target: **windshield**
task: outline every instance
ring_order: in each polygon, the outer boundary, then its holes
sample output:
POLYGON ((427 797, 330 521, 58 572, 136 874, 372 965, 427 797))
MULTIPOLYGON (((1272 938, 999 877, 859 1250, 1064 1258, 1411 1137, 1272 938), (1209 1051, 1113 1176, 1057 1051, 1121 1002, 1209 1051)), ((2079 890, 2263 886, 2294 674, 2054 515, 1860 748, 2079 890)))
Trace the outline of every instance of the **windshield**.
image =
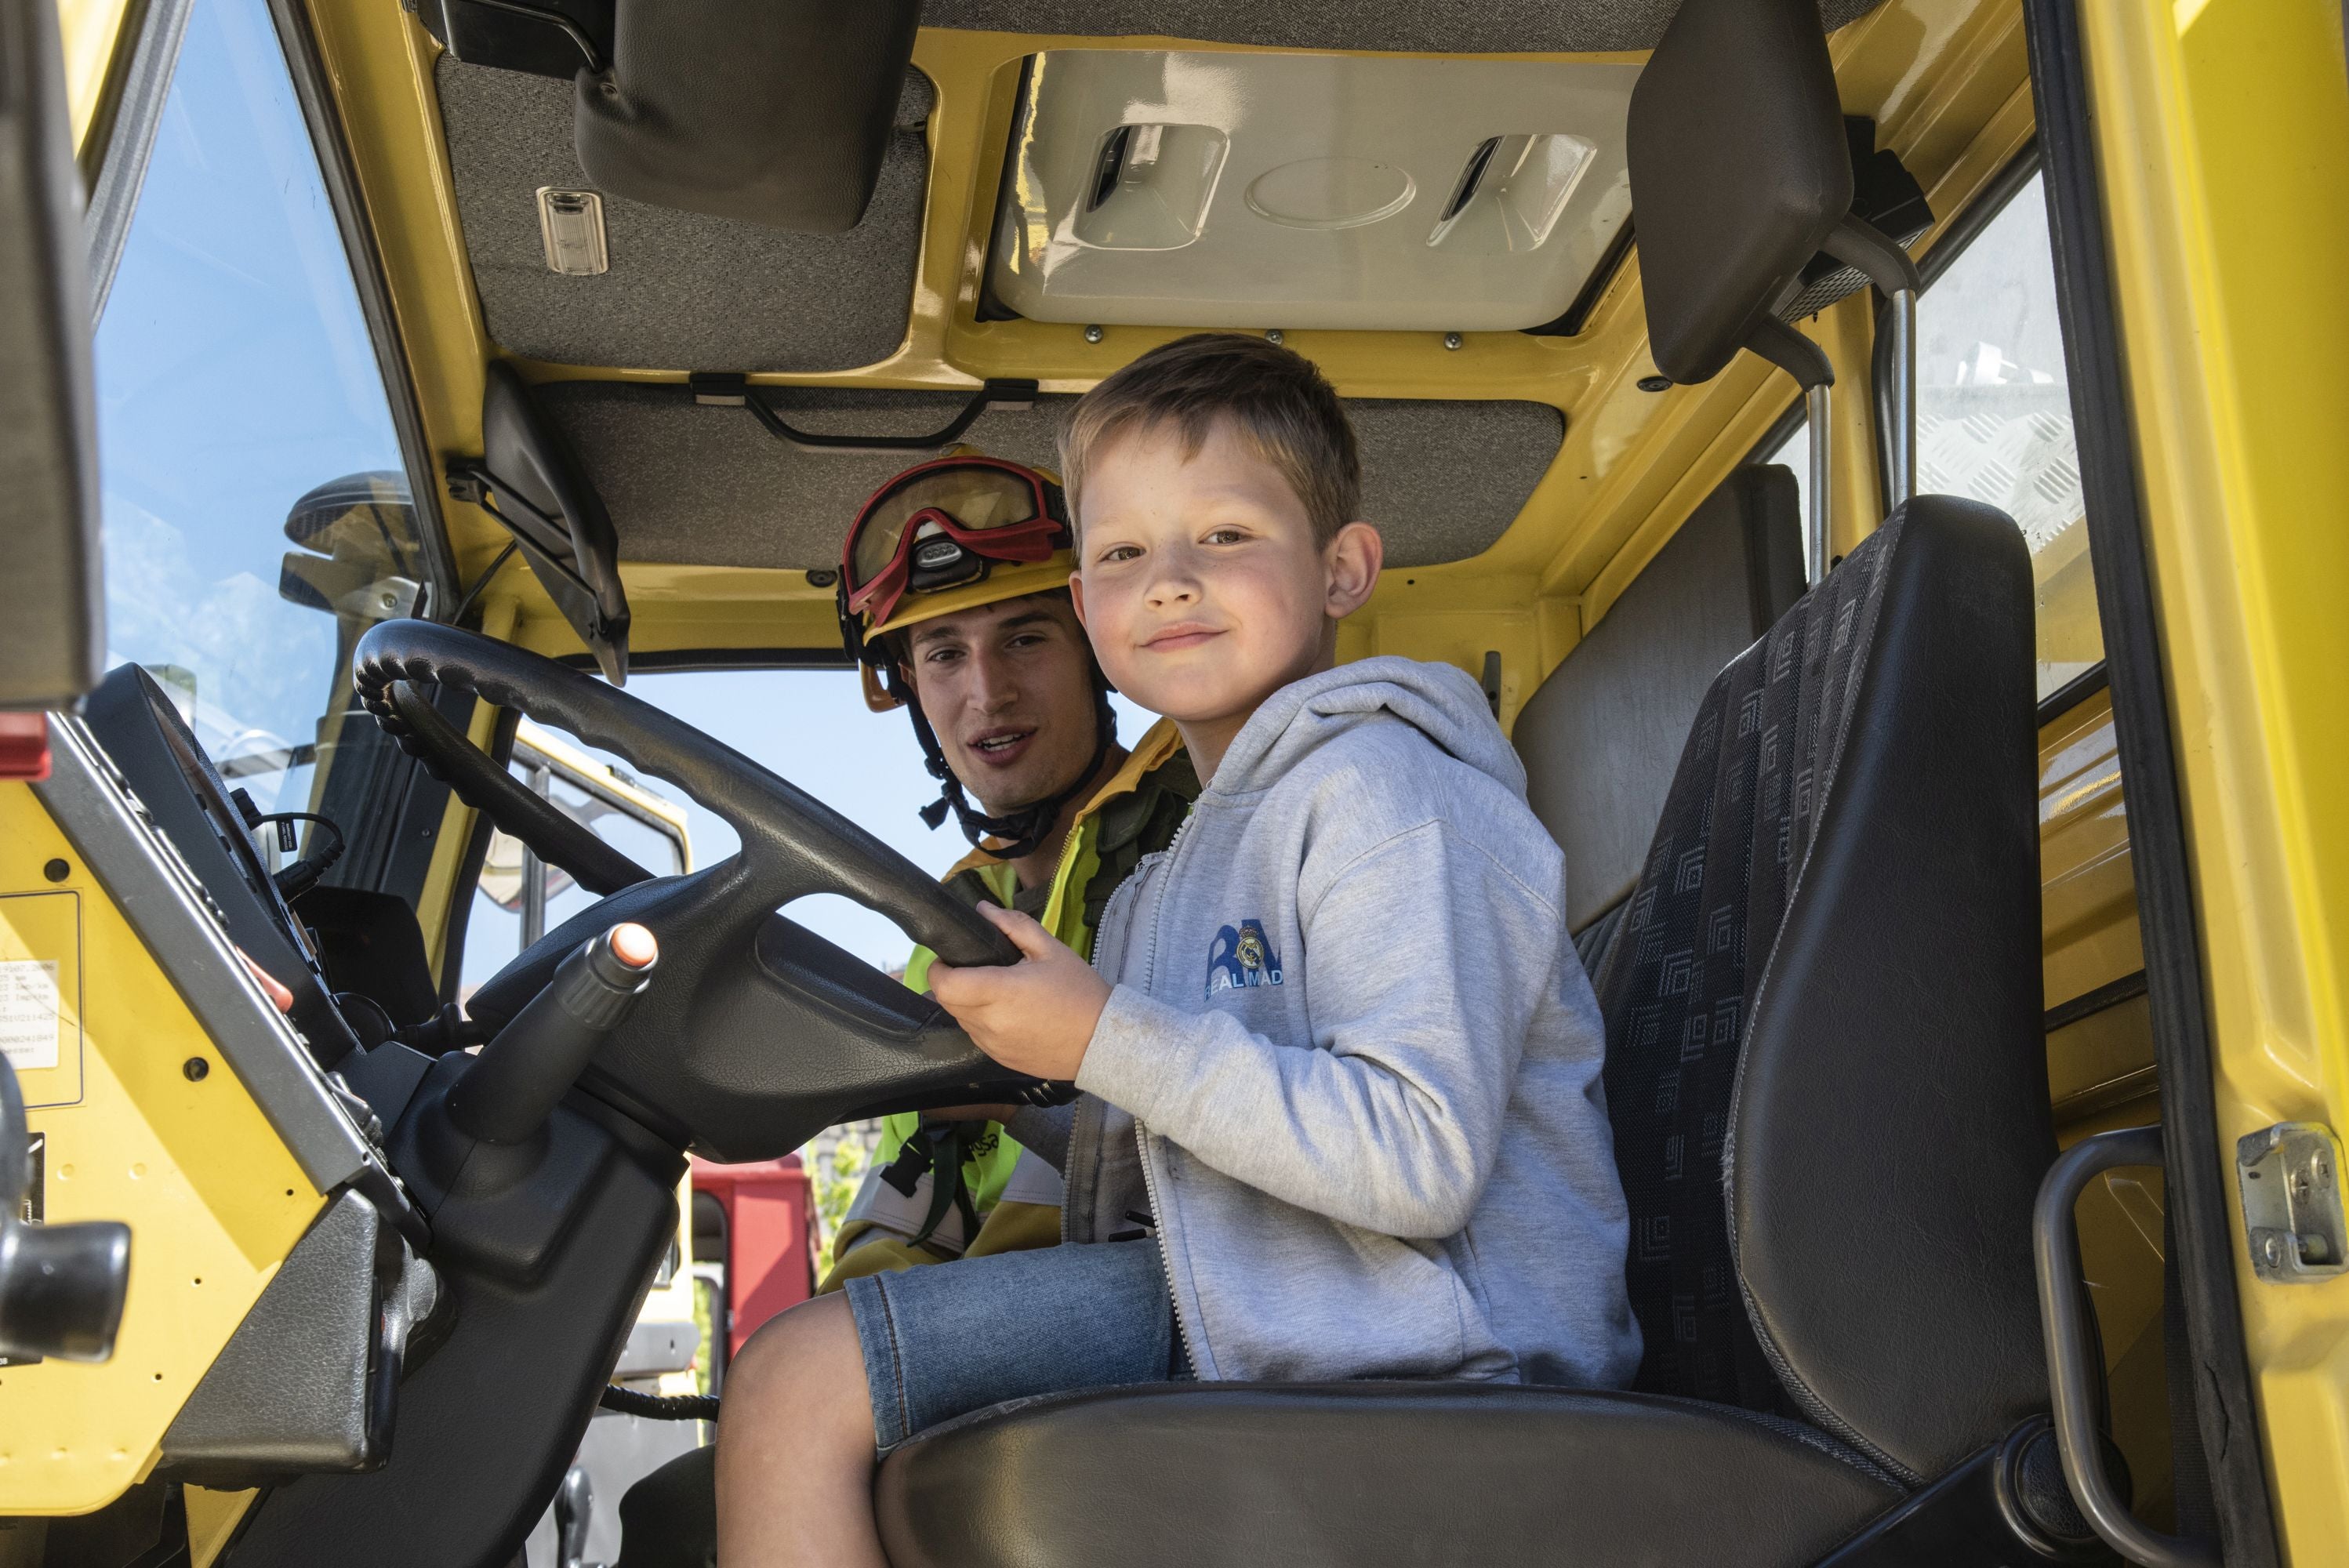
MULTIPOLYGON (((905 713, 873 714, 865 706, 858 676, 846 670, 753 670, 634 674, 626 689, 632 695, 715 737, 840 812, 931 874, 942 874, 967 854, 969 847, 951 818, 933 830, 917 815, 938 794, 905 713)), ((521 951, 523 913, 522 846, 501 849, 494 841, 467 924, 461 988, 467 995, 521 951), (499 875, 501 853, 513 872, 499 875)), ((903 970, 912 944, 886 918, 837 895, 812 895, 788 907, 791 917, 886 973, 903 970)), ((666 780, 630 776, 633 785, 677 805, 687 821, 693 864, 707 867, 737 852, 740 836, 724 820, 666 780)), ((648 870, 667 871, 674 852, 621 813, 573 812, 648 870)), ((592 906, 594 898, 558 873, 548 882, 542 932, 592 906)), ((1131 747, 1155 723, 1155 717, 1112 693, 1120 740, 1131 747)), ((526 747, 517 746, 513 772, 535 788, 526 747)), ((608 765, 618 759, 582 747, 590 758, 608 765)), ((549 795, 569 810, 572 799, 552 787, 549 795)))
POLYGON ((380 371, 284 57, 263 0, 194 0, 152 158, 96 339, 109 666, 132 660, 153 669, 223 772, 267 810, 306 806, 347 699, 349 646, 373 620, 414 610, 426 570, 380 371))

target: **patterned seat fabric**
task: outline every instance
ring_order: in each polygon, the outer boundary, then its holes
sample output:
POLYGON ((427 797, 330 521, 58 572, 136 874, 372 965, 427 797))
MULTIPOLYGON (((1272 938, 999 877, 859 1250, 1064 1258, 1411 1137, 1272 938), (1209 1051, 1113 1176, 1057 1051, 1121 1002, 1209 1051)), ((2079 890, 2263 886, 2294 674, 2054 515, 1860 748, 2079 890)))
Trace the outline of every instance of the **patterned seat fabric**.
POLYGON ((1635 1387, 1800 1417, 1761 1347, 1742 1297, 1729 1240, 1723 1154, 1742 1051, 1758 984, 1834 774, 1857 678, 1876 633, 1886 573, 1906 523, 1899 513, 1718 676, 1705 696, 1673 779, 1644 870, 1628 903, 1585 934, 1599 950, 1592 977, 1609 1029, 1605 1087, 1630 1216, 1630 1295, 1646 1345, 1635 1387))

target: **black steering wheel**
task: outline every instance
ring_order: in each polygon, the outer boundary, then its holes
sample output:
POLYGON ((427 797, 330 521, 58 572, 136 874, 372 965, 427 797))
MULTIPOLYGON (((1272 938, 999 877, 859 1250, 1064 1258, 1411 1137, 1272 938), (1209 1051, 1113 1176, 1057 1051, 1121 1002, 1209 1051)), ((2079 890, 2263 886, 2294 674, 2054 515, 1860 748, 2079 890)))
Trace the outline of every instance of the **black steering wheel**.
POLYGON ((402 685, 437 682, 522 713, 677 785, 734 828, 742 841, 736 855, 685 876, 648 878, 616 855, 582 880, 593 891, 617 890, 544 937, 473 995, 468 1010, 492 1028, 512 1018, 544 985, 560 959, 588 935, 626 919, 649 926, 662 949, 651 985, 599 1052, 581 1084, 678 1144, 728 1162, 776 1157, 836 1120, 957 1101, 1055 1100, 1062 1091, 1005 1069, 981 1055, 936 1005, 775 912, 812 892, 839 893, 879 913, 950 964, 988 965, 1017 961, 1010 941, 929 875, 845 818, 713 738, 590 676, 516 646, 428 621, 395 620, 373 626, 356 648, 355 676, 360 701, 406 751, 501 826, 564 863, 591 852, 558 838, 570 825, 402 685))

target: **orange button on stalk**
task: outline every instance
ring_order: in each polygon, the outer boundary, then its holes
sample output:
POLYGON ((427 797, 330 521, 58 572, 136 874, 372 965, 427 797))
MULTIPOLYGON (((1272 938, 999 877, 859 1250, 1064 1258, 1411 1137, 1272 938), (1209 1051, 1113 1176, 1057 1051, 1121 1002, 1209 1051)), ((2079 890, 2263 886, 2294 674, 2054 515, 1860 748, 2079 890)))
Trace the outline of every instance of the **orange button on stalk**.
POLYGON ((609 934, 610 946, 614 956, 629 968, 640 970, 651 966, 657 958, 657 942, 649 929, 637 923, 624 923, 614 927, 609 934))

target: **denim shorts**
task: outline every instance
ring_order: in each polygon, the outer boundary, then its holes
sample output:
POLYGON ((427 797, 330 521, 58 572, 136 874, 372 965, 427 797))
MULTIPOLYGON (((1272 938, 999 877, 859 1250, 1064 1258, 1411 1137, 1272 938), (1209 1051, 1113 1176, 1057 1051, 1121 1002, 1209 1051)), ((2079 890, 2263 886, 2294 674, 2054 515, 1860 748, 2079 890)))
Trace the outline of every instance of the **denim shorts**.
POLYGON ((929 1427, 1002 1401, 1078 1389, 1184 1379, 1190 1377, 1157 1244, 1143 1238, 1121 1243, 1071 1244, 994 1254, 849 1280, 844 1289, 859 1337, 874 1416, 877 1449, 884 1453, 929 1427))

